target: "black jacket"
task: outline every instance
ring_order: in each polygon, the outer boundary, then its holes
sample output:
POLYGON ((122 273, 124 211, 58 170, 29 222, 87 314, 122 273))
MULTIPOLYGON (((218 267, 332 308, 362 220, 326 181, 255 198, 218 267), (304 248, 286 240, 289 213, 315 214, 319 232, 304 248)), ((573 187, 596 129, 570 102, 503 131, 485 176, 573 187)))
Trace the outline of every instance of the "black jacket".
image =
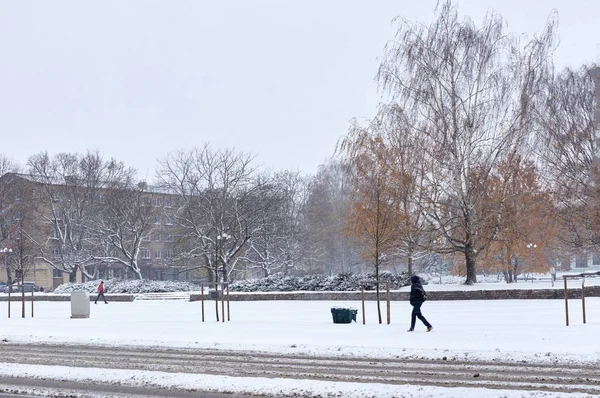
POLYGON ((422 284, 418 281, 413 281, 411 286, 410 297, 410 304, 413 305, 417 303, 421 303, 421 304, 425 301, 424 297, 425 293, 422 284))

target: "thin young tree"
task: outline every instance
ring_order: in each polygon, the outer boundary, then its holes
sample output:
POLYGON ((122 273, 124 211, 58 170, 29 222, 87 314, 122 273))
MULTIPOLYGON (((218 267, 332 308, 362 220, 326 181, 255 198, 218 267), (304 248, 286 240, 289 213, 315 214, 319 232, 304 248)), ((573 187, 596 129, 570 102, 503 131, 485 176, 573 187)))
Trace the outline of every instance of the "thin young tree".
POLYGON ((380 269, 383 263, 390 259, 397 244, 398 233, 397 226, 399 222, 398 186, 397 175, 391 161, 391 152, 381 134, 377 119, 366 129, 355 124, 350 133, 342 142, 340 148, 341 152, 345 158, 345 162, 352 175, 353 191, 351 203, 346 220, 346 232, 360 244, 362 257, 371 263, 375 274, 378 317, 381 324, 380 292, 379 279, 380 269))

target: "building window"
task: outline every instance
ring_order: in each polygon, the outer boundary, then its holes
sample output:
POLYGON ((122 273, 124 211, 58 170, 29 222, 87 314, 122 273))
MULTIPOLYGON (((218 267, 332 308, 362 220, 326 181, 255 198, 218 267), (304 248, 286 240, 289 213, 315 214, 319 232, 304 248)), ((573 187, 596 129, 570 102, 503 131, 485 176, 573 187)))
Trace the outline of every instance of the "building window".
POLYGON ((150 257, 150 250, 146 248, 141 248, 140 251, 140 257, 145 259, 149 259, 150 257))
POLYGON ((168 242, 172 242, 173 240, 173 234, 167 234, 166 239, 165 241, 168 242))
POLYGON ((173 253, 172 249, 166 249, 165 252, 165 258, 170 259, 173 257, 173 253))
POLYGON ((63 278, 63 271, 57 269, 53 269, 53 278, 63 278))
POLYGON ((579 255, 576 256, 576 267, 579 268, 587 268, 588 266, 588 254, 586 253, 579 255))
POLYGON ((155 224, 161 224, 161 216, 159 215, 157 215, 155 219, 155 224))
POLYGON ((173 222, 170 216, 166 215, 168 216, 165 216, 165 224, 168 225, 173 225, 173 222))
POLYGON ((161 259, 161 250, 156 250, 155 253, 155 259, 161 259))
POLYGON ((60 250, 58 248, 54 248, 52 249, 52 253, 51 255, 53 260, 59 259, 60 257, 60 250))
POLYGON ((157 235, 156 233, 156 242, 161 242, 162 240, 162 236, 159 232, 157 235))

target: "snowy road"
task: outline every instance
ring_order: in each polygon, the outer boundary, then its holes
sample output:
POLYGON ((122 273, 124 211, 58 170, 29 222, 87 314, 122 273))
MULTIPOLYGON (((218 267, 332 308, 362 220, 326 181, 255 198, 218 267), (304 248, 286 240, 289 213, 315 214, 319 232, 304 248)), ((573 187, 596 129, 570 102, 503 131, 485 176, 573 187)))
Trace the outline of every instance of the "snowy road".
MULTIPOLYGON (((245 351, 235 351, 150 347, 112 347, 92 345, 56 344, 33 344, 23 345, 4 342, 0 346, 0 354, 6 363, 87 368, 120 369, 174 373, 217 375, 235 377, 257 377, 364 383, 376 383, 394 385, 406 384, 426 386, 479 388, 528 391, 600 394, 600 370, 584 365, 555 366, 549 364, 470 361, 427 360, 411 358, 400 358, 380 360, 369 358, 345 358, 276 354, 245 351)), ((176 390, 170 389, 170 396, 175 396, 176 390)))

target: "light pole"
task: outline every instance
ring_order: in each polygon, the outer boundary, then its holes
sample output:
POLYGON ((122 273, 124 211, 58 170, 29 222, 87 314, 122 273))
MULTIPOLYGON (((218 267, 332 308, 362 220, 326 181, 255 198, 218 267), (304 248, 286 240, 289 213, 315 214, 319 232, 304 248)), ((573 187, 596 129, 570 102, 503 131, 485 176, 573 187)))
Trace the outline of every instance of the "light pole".
MULTIPOLYGON (((525 246, 529 249, 530 259, 530 269, 531 267, 533 270, 532 264, 533 266, 532 253, 532 249, 538 248, 537 247, 537 245, 533 243, 529 243, 525 246)), ((533 276, 532 278, 532 284, 533 282, 533 276)))
POLYGON ((227 282, 227 275, 226 262, 224 258, 223 251, 223 247, 224 243, 232 236, 226 233, 222 233, 222 234, 217 236, 218 243, 220 251, 220 255, 223 269, 223 283, 227 282))
MULTIPOLYGON (((222 288, 221 290, 222 296, 221 300, 222 304, 222 322, 225 322, 225 286, 227 282, 227 271, 226 262, 223 253, 223 245, 231 236, 225 233, 221 233, 223 234, 217 236, 218 246, 220 250, 221 259, 223 270, 222 288)), ((229 300, 228 302, 228 321, 229 319, 229 300)), ((217 322, 218 320, 218 308, 217 310, 217 322)))

